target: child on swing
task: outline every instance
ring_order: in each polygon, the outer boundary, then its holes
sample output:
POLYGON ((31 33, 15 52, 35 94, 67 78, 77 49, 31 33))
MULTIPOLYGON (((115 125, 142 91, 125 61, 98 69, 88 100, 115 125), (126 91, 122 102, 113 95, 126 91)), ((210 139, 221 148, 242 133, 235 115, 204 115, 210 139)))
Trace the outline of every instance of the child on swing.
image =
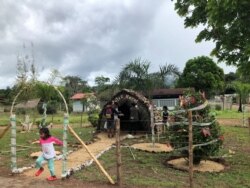
POLYGON ((55 150, 53 145, 54 143, 58 145, 63 145, 63 142, 56 138, 50 135, 49 129, 47 128, 41 128, 39 132, 40 134, 40 140, 33 143, 38 143, 41 145, 42 149, 42 155, 38 157, 38 158, 36 161, 36 168, 40 168, 39 169, 35 174, 35 176, 39 176, 44 170, 43 166, 42 168, 42 163, 43 161, 47 161, 48 162, 48 166, 51 176, 47 178, 48 181, 52 181, 57 180, 57 178, 55 174, 54 165, 55 150))

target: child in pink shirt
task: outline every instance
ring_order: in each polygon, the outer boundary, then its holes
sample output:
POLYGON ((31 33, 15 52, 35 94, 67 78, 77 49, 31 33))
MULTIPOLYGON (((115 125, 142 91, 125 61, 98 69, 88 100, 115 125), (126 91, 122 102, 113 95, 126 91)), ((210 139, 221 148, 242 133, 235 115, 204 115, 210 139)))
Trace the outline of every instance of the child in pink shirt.
POLYGON ((36 161, 36 168, 40 168, 39 169, 35 174, 35 176, 39 176, 44 170, 44 168, 42 167, 42 163, 45 159, 48 163, 48 166, 51 176, 47 178, 48 181, 52 181, 57 179, 55 174, 54 165, 55 150, 53 145, 54 143, 58 145, 63 145, 63 142, 56 138, 50 135, 49 129, 47 128, 41 128, 39 132, 40 134, 40 138, 39 142, 42 148, 42 155, 38 157, 38 158, 36 161))

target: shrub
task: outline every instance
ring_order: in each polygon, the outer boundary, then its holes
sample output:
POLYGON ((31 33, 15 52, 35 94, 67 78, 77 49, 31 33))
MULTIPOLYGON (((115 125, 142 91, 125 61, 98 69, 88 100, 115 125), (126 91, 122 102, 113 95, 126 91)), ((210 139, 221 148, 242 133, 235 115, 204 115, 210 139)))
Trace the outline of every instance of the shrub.
POLYGON ((99 114, 97 113, 92 113, 88 115, 88 121, 91 123, 93 127, 97 127, 98 126, 99 114))
POLYGON ((220 104, 216 104, 215 106, 215 110, 220 111, 222 110, 222 108, 220 104))

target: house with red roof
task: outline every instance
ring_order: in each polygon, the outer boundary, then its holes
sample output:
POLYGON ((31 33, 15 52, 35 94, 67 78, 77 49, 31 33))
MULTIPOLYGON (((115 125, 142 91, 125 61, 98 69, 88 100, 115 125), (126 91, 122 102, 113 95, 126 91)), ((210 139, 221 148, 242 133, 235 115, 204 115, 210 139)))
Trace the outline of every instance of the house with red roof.
POLYGON ((87 102, 89 98, 94 96, 94 93, 77 93, 75 94, 70 98, 73 102, 73 112, 84 112, 88 109, 87 108, 86 102, 87 102))

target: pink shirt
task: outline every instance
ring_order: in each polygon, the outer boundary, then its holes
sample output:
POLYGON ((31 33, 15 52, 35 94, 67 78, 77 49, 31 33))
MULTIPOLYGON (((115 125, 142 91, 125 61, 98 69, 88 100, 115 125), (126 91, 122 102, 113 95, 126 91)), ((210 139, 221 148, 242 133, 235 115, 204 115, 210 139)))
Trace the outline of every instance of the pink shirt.
POLYGON ((50 159, 55 157, 55 150, 53 145, 54 143, 58 145, 63 145, 63 142, 56 138, 51 136, 52 137, 47 138, 49 139, 44 140, 40 138, 40 140, 39 141, 42 147, 43 157, 46 159, 50 159))

